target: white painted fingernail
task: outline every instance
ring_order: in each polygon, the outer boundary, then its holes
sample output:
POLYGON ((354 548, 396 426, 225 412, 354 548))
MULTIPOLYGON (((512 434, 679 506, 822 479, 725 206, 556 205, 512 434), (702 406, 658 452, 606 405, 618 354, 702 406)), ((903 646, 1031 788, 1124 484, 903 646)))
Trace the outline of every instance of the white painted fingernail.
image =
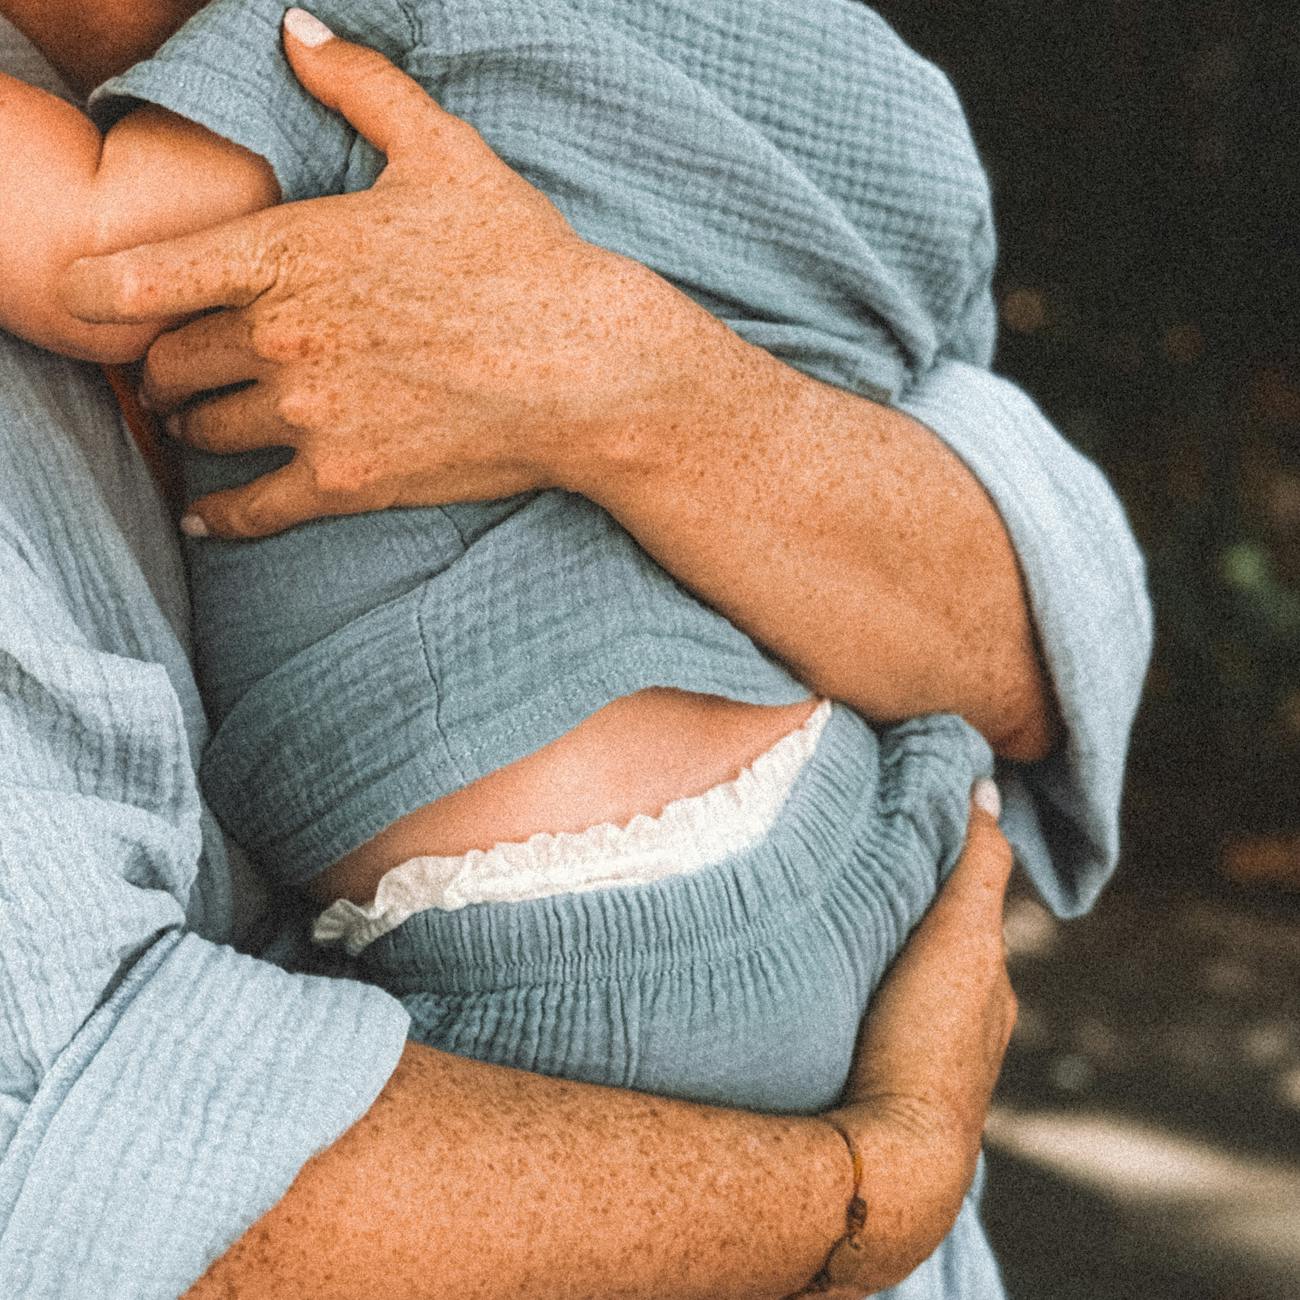
POLYGON ((190 538, 203 538, 209 536, 209 530, 203 519, 195 514, 187 514, 181 518, 179 527, 182 533, 190 538))
POLYGON ((991 778, 983 777, 975 781, 972 791, 972 798, 976 805, 996 819, 1000 818, 1002 803, 999 788, 991 778))
POLYGON ((283 23, 284 28, 294 39, 310 48, 317 48, 335 37, 333 31, 317 17, 300 8, 295 7, 287 10, 284 16, 283 23))

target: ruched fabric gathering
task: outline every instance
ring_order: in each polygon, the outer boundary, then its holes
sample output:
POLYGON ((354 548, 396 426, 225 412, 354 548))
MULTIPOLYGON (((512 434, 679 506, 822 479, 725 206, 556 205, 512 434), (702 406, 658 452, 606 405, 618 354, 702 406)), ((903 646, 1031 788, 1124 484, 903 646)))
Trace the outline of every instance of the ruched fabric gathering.
POLYGON ((805 722, 778 741, 732 779, 697 795, 673 801, 655 816, 640 813, 623 826, 607 822, 576 832, 540 832, 521 842, 502 842, 487 850, 474 849, 460 856, 417 856, 390 870, 380 881, 373 902, 360 906, 346 899, 336 901, 316 919, 312 938, 319 944, 340 943, 354 956, 370 943, 427 907, 450 912, 474 903, 513 902, 605 888, 631 887, 694 871, 752 848, 772 828, 797 778, 814 751, 830 715, 831 703, 824 699, 805 722))

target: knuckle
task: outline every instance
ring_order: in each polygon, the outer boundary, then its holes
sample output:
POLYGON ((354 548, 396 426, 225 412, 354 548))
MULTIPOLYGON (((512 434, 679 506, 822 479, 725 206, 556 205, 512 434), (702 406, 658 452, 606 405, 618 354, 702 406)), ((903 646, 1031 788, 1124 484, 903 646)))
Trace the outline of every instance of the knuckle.
POLYGON ((394 87, 394 65, 379 52, 367 47, 356 47, 351 53, 351 65, 347 76, 354 94, 385 109, 394 115, 400 111, 400 86, 394 87))
POLYGON ((232 503, 226 513, 226 526, 229 531, 246 536, 256 536, 268 531, 269 515, 266 506, 259 496, 232 503))
POLYGON ((168 383, 172 376, 175 365, 175 342, 170 334, 162 334, 148 348, 145 359, 143 377, 146 388, 155 388, 168 383))
POLYGON ((348 74, 354 83, 364 79, 368 82, 373 78, 379 77, 383 85, 387 83, 393 72, 395 65, 379 51, 368 45, 360 44, 349 44, 338 49, 343 56, 348 69, 348 74))
POLYGON ((139 305, 142 293, 142 280, 133 266, 124 265, 113 268, 108 279, 106 298, 111 309, 117 314, 130 314, 135 312, 139 305))
POLYGON ((449 114, 444 128, 449 140, 460 149, 467 150, 488 151, 489 147, 480 131, 464 118, 449 114))
POLYGON ((311 426, 315 409, 315 402, 309 392, 294 388, 281 392, 274 401, 275 414, 281 422, 290 427, 305 430, 311 426))
POLYGON ((304 346, 304 334, 278 315, 256 319, 250 326, 249 337, 250 348, 257 358, 271 362, 286 362, 301 356, 304 346))
POLYGON ((353 496, 365 486, 368 476, 365 466, 354 456, 327 455, 314 461, 311 467, 313 487, 321 497, 328 500, 353 496))
POLYGON ((1003 868, 1009 868, 1012 863, 1013 853, 1011 845, 997 824, 981 820, 978 824, 980 828, 982 850, 991 864, 1003 868))
POLYGON ((169 422, 169 430, 173 436, 200 449, 210 449, 213 445, 213 430, 211 422, 202 407, 195 407, 176 416, 169 422))

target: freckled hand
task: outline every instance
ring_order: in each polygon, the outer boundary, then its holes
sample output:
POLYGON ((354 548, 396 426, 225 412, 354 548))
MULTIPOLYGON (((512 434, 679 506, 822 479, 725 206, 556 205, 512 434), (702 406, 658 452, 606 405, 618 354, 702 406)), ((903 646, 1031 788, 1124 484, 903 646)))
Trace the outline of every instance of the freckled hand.
POLYGON ((159 338, 148 354, 143 395, 177 438, 214 453, 235 453, 276 445, 294 449, 290 463, 261 479, 196 501, 183 523, 188 531, 234 537, 266 535, 319 515, 499 497, 561 481, 563 460, 581 444, 575 430, 618 417, 662 388, 671 361, 644 344, 639 326, 670 290, 643 268, 582 241, 546 197, 505 165, 467 123, 444 112, 417 84, 376 52, 335 38, 317 21, 292 10, 285 24, 285 50, 304 87, 343 116, 388 159, 372 190, 284 205, 197 234, 73 264, 62 289, 66 306, 83 320, 135 322, 202 316, 159 338))

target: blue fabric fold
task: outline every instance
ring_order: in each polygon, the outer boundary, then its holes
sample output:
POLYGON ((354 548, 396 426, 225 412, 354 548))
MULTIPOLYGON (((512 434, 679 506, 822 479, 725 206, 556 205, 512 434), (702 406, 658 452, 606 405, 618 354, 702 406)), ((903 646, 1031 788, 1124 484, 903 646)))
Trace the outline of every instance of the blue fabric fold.
POLYGON ((222 837, 199 792, 195 768, 208 732, 187 652, 187 600, 171 526, 98 372, 0 336, 0 1295, 28 1300, 176 1296, 284 1193, 300 1167, 366 1113, 404 1047, 408 1018, 397 1002, 369 984, 293 974, 236 950, 235 881, 222 837))
MULTIPOLYGON (((209 735, 188 657, 187 600, 167 520, 94 372, 0 337, 0 1084, 0 1296, 175 1296, 284 1192, 301 1165, 362 1115, 394 1066, 409 1022, 396 1000, 358 983, 293 974, 236 950, 235 903, 254 889, 239 879, 193 774, 209 735)), ((663 267, 704 305, 791 363, 861 393, 889 397, 933 428, 978 476, 1002 511, 1018 551, 1068 737, 1053 760, 1004 772, 1010 833, 1044 894, 1063 913, 1086 906, 1115 862, 1118 797, 1129 725, 1150 649, 1150 620, 1141 562, 1110 488, 1013 386, 987 372, 996 324, 988 284, 995 250, 985 182, 950 85, 868 10, 841 0, 724 0, 707 6, 676 0, 348 5, 322 0, 321 16, 425 73, 450 110, 477 115, 488 138, 581 220, 586 195, 599 194, 599 160, 546 132, 533 107, 577 116, 619 94, 640 134, 609 140, 605 164, 672 168, 684 156, 707 159, 688 220, 644 185, 631 187, 640 221, 614 221, 623 250, 651 264, 678 240, 681 260, 663 267), (786 282, 755 276, 756 312, 738 289, 753 261, 728 262, 708 234, 729 191, 746 196, 734 214, 742 240, 771 253, 786 282), (826 68, 844 56, 861 58, 863 73, 824 95, 826 68), (573 38, 556 50, 543 39, 561 21, 573 38), (693 116, 663 120, 668 105, 687 104, 693 116), (905 212, 926 195, 921 226, 905 212), (733 137, 753 158, 727 158, 733 137), (636 67, 674 75, 637 81, 636 67), (786 203, 766 204, 775 181, 786 203), (810 308, 827 323, 809 332, 810 308)), ((144 99, 176 109, 270 158, 289 197, 370 183, 381 160, 299 90, 278 53, 279 4, 220 0, 163 52, 98 95, 103 120, 144 99)), ((916 1274, 898 1296, 999 1292, 972 1215, 954 1233, 953 1266, 982 1259, 980 1277, 916 1274)), ((451 551, 511 515, 449 508, 451 551)), ((251 687, 237 679, 223 713, 251 687)))

